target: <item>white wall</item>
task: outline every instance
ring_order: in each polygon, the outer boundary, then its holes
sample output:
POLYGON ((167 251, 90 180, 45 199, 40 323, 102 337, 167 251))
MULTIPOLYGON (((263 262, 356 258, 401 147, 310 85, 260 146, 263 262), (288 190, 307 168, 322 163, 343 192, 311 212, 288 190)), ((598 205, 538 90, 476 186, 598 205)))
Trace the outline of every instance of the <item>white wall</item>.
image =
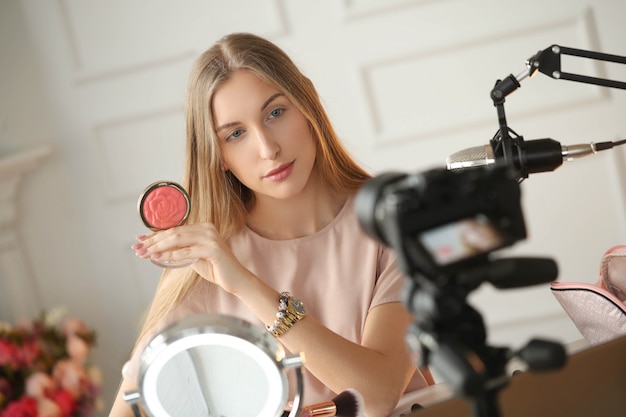
MULTIPOLYGON (((15 230, 26 265, 23 272, 32 283, 42 309, 62 305, 97 329, 99 342, 96 359, 106 373, 105 399, 112 398, 139 322, 152 295, 160 273, 159 269, 138 259, 130 248, 135 235, 145 232, 136 214, 136 198, 149 182, 181 178, 184 135, 182 109, 187 73, 194 58, 220 36, 232 31, 252 31, 279 43, 315 82, 338 131, 355 157, 375 174, 387 170, 420 170, 443 165, 447 155, 463 148, 486 144, 499 127, 489 93, 496 80, 523 71, 526 58, 554 43, 572 47, 624 55, 626 3, 618 0, 567 0, 518 2, 495 0, 328 0, 291 2, 280 0, 199 1, 7 0, 0 3, 0 157, 42 146, 51 146, 51 154, 23 179, 16 201, 18 215, 9 228, 15 230)), ((527 179, 522 187, 529 238, 512 249, 513 254, 552 256, 559 262, 561 280, 595 282, 600 256, 609 246, 626 241, 625 206, 626 149, 615 149, 527 179)), ((551 79, 541 74, 522 82, 522 88, 506 99, 509 126, 528 140, 549 137, 568 144, 626 138, 623 116, 626 92, 551 79)), ((484 285, 470 299, 485 316, 492 342, 518 345, 535 336, 549 336, 568 342, 581 337, 545 286, 502 293, 484 285)), ((626 71, 621 66, 574 61, 573 69, 626 81, 626 71)), ((0 276, 0 292, 8 279, 0 276)))

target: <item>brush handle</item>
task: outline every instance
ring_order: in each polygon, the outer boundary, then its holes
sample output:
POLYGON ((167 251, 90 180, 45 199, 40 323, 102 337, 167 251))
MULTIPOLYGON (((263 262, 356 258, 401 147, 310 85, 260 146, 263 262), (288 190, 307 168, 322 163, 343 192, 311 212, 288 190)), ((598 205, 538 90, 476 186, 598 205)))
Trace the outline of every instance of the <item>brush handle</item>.
POLYGON ((337 411, 336 404, 332 401, 329 401, 321 403, 303 407, 301 412, 300 417, 324 417, 335 416, 337 411))

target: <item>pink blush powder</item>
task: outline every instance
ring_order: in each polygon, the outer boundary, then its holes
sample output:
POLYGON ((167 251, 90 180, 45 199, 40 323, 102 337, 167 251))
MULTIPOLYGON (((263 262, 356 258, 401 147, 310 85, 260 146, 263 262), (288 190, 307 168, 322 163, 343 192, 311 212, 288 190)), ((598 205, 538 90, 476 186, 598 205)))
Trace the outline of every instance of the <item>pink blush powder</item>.
POLYGON ((186 199, 180 190, 168 185, 169 186, 161 186, 151 191, 145 198, 143 202, 142 209, 143 216, 152 227, 162 230, 170 228, 179 225, 185 218, 188 208, 186 199))

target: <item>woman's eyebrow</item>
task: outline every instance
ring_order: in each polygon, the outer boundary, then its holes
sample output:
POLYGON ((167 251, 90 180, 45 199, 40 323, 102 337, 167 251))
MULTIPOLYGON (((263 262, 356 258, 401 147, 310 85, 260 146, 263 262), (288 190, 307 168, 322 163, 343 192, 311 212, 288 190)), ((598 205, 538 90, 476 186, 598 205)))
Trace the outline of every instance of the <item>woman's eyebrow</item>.
MULTIPOLYGON (((261 107, 261 111, 262 111, 271 104, 272 101, 281 96, 285 95, 281 93, 275 93, 265 101, 261 107)), ((217 127, 216 130, 218 132, 222 130, 237 124, 240 122, 230 122, 217 127)))
POLYGON ((216 128, 216 132, 220 132, 220 131, 230 127, 238 124, 240 122, 229 122, 231 123, 227 123, 216 128))
POLYGON ((284 96, 283 95, 282 93, 277 93, 273 95, 265 101, 261 108, 261 112, 262 111, 275 99, 280 96, 284 96))

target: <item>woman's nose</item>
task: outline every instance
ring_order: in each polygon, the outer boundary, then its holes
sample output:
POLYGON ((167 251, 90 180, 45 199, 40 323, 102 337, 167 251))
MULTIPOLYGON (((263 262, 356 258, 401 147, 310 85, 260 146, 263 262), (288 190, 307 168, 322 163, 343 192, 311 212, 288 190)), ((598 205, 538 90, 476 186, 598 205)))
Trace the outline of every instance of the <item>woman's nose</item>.
POLYGON ((271 135, 264 131, 259 130, 257 134, 259 146, 259 153, 261 158, 266 159, 272 160, 277 158, 280 152, 280 147, 277 141, 273 139, 271 135))

